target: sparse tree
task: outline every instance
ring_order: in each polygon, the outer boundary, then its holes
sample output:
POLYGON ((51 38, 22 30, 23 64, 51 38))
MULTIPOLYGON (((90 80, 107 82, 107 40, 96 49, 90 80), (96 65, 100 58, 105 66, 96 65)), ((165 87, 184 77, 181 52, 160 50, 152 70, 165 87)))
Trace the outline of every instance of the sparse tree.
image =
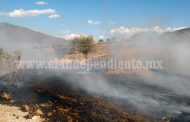
POLYGON ((0 48, 0 60, 2 60, 4 55, 4 51, 3 48, 0 48))
POLYGON ((101 43, 105 41, 103 39, 99 39, 98 42, 101 43))
POLYGON ((18 50, 17 49, 14 53, 13 51, 13 60, 16 61, 20 61, 22 57, 22 52, 18 50))
POLYGON ((93 50, 94 46, 94 40, 92 36, 81 36, 79 40, 79 51, 85 56, 86 62, 87 60, 87 55, 93 50))
POLYGON ((10 53, 9 53, 3 50, 5 49, 1 48, 0 49, 0 70, 3 72, 10 72, 14 71, 17 72, 17 65, 18 61, 20 61, 22 57, 22 52, 18 50, 14 51, 16 52, 10 53))

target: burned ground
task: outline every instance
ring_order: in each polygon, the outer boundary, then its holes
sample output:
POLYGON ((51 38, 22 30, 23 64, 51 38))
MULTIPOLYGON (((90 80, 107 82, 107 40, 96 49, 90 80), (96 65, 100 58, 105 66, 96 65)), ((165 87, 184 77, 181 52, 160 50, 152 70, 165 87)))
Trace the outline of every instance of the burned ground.
POLYGON ((17 106, 23 111, 28 111, 26 118, 31 118, 35 115, 38 115, 45 119, 45 121, 60 121, 58 122, 67 121, 126 121, 131 122, 144 121, 148 122, 159 121, 168 121, 169 119, 165 117, 159 118, 154 117, 141 114, 136 111, 132 111, 122 104, 118 104, 117 100, 115 99, 94 94, 91 94, 70 84, 69 81, 65 81, 61 78, 57 76, 50 77, 50 76, 45 78, 40 76, 44 76, 38 73, 29 71, 25 71, 25 73, 20 73, 14 74, 16 73, 8 74, 1 78, 1 84, 0 90, 1 94, 8 94, 11 96, 10 99, 4 98, 6 97, 1 96, 1 104, 5 104, 17 106))

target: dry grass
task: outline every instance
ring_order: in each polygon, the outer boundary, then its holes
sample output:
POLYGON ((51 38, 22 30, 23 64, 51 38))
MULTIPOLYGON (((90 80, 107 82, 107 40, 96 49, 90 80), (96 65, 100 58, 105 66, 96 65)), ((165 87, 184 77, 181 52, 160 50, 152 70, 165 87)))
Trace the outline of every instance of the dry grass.
POLYGON ((1 95, 1 96, 4 100, 8 101, 12 100, 12 94, 9 92, 3 92, 1 95))

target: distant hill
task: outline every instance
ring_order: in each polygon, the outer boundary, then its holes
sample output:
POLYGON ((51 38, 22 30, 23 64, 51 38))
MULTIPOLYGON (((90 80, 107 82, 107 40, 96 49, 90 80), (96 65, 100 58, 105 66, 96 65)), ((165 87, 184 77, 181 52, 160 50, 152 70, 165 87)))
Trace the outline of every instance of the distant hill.
POLYGON ((174 43, 186 43, 190 44, 190 28, 184 28, 186 29, 182 29, 171 32, 166 32, 162 34, 161 39, 165 41, 165 42, 174 43))
POLYGON ((64 39, 53 37, 40 32, 34 31, 30 29, 23 27, 18 26, 7 23, 0 23, 0 44, 2 44, 6 46, 10 46, 10 45, 14 46, 14 44, 19 45, 50 45, 57 42, 64 41, 64 39))
POLYGON ((183 29, 181 29, 174 32, 176 33, 186 35, 190 37, 190 28, 185 28, 183 29))
POLYGON ((140 44, 138 45, 144 44, 142 45, 146 44, 144 45, 155 43, 155 44, 158 43, 177 43, 186 42, 190 42, 190 28, 184 28, 186 29, 182 29, 170 32, 156 33, 158 32, 146 32, 138 33, 134 35, 129 39, 128 38, 128 42, 135 42, 135 44, 140 44))
POLYGON ((4 48, 11 51, 18 49, 23 51, 28 58, 29 54, 31 57, 34 52, 36 55, 36 57, 42 57, 43 54, 43 57, 47 57, 47 55, 53 52, 56 55, 61 58, 62 56, 63 58, 63 52, 65 52, 67 46, 66 46, 68 41, 65 40, 61 38, 58 38, 36 31, 23 27, 18 26, 7 23, 0 23, 0 48, 4 48), (40 56, 36 53, 38 53, 42 56, 40 56), (48 54, 45 56, 46 52, 48 54))

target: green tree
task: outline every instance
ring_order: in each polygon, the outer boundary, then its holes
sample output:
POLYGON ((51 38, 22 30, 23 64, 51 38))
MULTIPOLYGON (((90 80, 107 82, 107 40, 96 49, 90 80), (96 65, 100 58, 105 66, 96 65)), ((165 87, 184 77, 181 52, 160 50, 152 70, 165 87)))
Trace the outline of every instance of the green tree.
POLYGON ((78 44, 79 48, 79 52, 80 52, 85 56, 86 62, 87 60, 87 55, 93 50, 94 46, 94 40, 92 36, 81 36, 79 39, 79 46, 78 44))

